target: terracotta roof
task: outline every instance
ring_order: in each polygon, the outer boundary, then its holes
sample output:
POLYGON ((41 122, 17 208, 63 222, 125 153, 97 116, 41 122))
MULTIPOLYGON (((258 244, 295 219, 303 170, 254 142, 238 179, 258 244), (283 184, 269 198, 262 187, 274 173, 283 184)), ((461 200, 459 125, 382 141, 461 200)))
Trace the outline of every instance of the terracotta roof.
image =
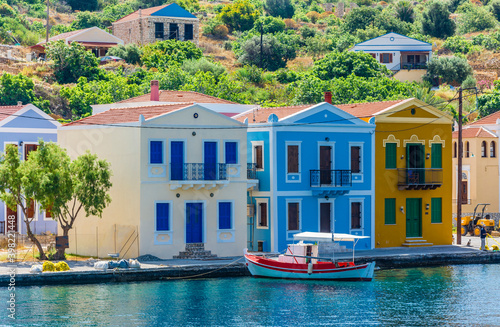
POLYGON ((89 46, 96 47, 113 47, 117 45, 119 43, 117 42, 113 42, 115 43, 109 42, 95 42, 79 41, 75 41, 85 46, 91 47, 89 46))
POLYGON ((493 113, 476 121, 469 124, 469 126, 474 125, 481 125, 492 124, 496 124, 497 119, 500 119, 500 111, 497 111, 493 113))
POLYGON ((22 105, 20 106, 17 105, 13 106, 0 106, 0 121, 1 121, 7 118, 11 115, 24 108, 27 105, 22 105))
MULTIPOLYGON (((462 130, 462 137, 465 138, 497 138, 497 136, 493 133, 481 127, 469 127, 471 128, 466 128, 462 130)), ((454 138, 458 138, 458 131, 454 131, 452 134, 453 139, 454 138)))
MULTIPOLYGON (((222 99, 212 96, 192 91, 182 91, 160 90, 159 101, 164 102, 186 102, 209 103, 234 104, 238 104, 237 103, 227 100, 222 99)), ((119 103, 145 102, 150 101, 150 93, 128 99, 117 102, 119 103)))
POLYGON ((187 103, 165 104, 154 106, 146 106, 122 108, 111 109, 64 125, 62 126, 75 126, 98 125, 103 125, 124 123, 139 122, 139 115, 143 115, 145 119, 149 119, 170 112, 186 107, 194 103, 187 103))
MULTIPOLYGON (((63 40, 67 38, 75 35, 86 30, 91 29, 90 28, 84 29, 68 32, 59 34, 48 39, 49 42, 59 40, 63 40)), ((45 40, 40 42, 37 45, 45 44, 46 43, 45 40)))
POLYGON ((280 120, 282 119, 310 107, 315 105, 299 105, 297 106, 277 107, 265 108, 261 108, 250 110, 234 117, 233 118, 241 122, 243 122, 247 117, 249 123, 267 123, 268 117, 272 114, 276 114, 280 120))
POLYGON ((364 117, 372 117, 377 113, 388 108, 407 100, 408 99, 399 100, 376 102, 361 103, 345 104, 335 104, 335 106, 342 110, 347 112, 354 116, 359 118, 364 117))
MULTIPOLYGON (((170 4, 165 4, 167 5, 163 5, 149 8, 141 10, 141 17, 148 16, 149 16, 159 10, 164 8, 168 6, 170 4)), ((136 11, 126 16, 125 16, 118 20, 113 23, 114 24, 136 19, 139 18, 139 10, 136 11)))

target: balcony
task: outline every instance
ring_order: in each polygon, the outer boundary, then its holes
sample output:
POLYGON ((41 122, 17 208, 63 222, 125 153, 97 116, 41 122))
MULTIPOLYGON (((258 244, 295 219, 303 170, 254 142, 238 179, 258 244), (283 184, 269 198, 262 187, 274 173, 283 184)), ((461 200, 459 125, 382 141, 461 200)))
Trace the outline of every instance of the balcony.
POLYGON ((427 63, 423 62, 419 63, 409 62, 402 62, 401 65, 401 69, 405 70, 420 69, 427 69, 427 63))
POLYGON ((247 189, 250 190, 258 190, 259 182, 257 178, 257 171, 256 164, 254 163, 247 163, 247 189))
POLYGON ((332 197, 348 193, 352 186, 352 170, 310 170, 310 187, 313 188, 313 195, 318 196, 325 196, 332 197))
POLYGON ((404 168, 402 169, 398 169, 398 188, 401 190, 407 189, 408 190, 420 190, 435 189, 442 185, 443 177, 443 169, 415 168, 404 168))
POLYGON ((216 164, 196 163, 184 163, 182 164, 172 164, 170 168, 170 188, 173 190, 180 188, 187 190, 191 188, 198 189, 203 189, 220 188, 224 187, 228 184, 227 175, 227 169, 226 164, 220 163, 216 164))

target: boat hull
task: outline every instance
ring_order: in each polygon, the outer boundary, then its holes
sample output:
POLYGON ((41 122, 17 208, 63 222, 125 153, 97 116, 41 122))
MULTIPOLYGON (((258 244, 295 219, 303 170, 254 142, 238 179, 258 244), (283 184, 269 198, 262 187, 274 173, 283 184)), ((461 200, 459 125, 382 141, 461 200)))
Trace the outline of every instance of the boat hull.
POLYGON ((373 277, 375 262, 358 265, 351 264, 338 265, 328 262, 313 264, 311 268, 308 264, 286 263, 249 254, 245 254, 246 264, 251 274, 255 277, 277 278, 284 279, 298 279, 321 280, 367 281, 371 281, 373 277))

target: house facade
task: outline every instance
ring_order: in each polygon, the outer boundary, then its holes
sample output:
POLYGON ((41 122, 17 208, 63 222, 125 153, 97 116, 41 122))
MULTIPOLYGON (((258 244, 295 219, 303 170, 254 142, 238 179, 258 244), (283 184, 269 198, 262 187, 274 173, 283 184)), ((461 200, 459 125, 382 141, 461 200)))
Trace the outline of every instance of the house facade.
POLYGON ((142 45, 170 39, 174 39, 182 41, 190 41, 198 45, 199 41, 199 19, 195 16, 175 3, 144 9, 140 9, 112 23, 113 34, 119 38, 124 40, 125 44, 132 43, 142 45))
POLYGON ((349 51, 362 51, 371 55, 381 64, 386 66, 387 68, 395 73, 394 78, 403 81, 422 81, 422 76, 426 73, 427 63, 431 58, 432 50, 432 44, 408 37, 397 33, 392 32, 357 44, 349 51))
POLYGON ((63 126, 59 130, 59 140, 73 158, 88 150, 109 161, 113 174, 110 194, 112 201, 104 211, 102 220, 93 216, 80 218, 69 235, 69 251, 85 255, 105 257, 109 253, 117 253, 126 258, 149 254, 162 258, 187 257, 194 252, 202 256, 239 256, 246 245, 246 200, 247 184, 246 127, 241 123, 194 103, 177 103, 112 109, 63 126))
MULTIPOLYGON (((500 113, 496 112, 475 122, 464 126, 462 136, 463 151, 462 164, 462 179, 461 183, 462 191, 462 196, 461 200, 462 208, 462 215, 472 215, 477 204, 484 203, 490 204, 486 207, 486 211, 496 220, 497 224, 500 217, 500 212, 499 199, 500 195, 499 190, 500 185, 499 178, 498 139, 498 134, 500 130, 500 113)), ((459 201, 457 183, 458 185, 458 131, 454 131, 453 136, 453 213, 456 214, 456 203, 459 201)))
MULTIPOLYGON (((31 103, 24 105, 20 104, 16 106, 0 106, 0 152, 4 152, 7 145, 11 144, 18 148, 21 160, 29 160, 29 153, 37 149, 39 140, 42 139, 47 142, 57 142, 57 129, 60 124, 31 103)), ((31 231, 36 234, 46 233, 48 232, 54 234, 57 232, 57 221, 52 218, 50 214, 40 209, 40 206, 34 202, 28 212, 29 218, 33 218, 31 225, 31 231)), ((17 233, 26 234, 26 227, 24 221, 24 216, 20 208, 16 211, 6 206, 6 204, 0 201, 0 233, 6 233, 8 217, 14 216, 15 225, 14 229, 17 233)))
MULTIPOLYGON (((255 180, 259 181, 248 191, 248 248, 254 251, 277 252, 286 249, 287 244, 292 243, 294 234, 305 231, 347 233, 369 236, 373 235, 374 224, 373 157, 374 153, 372 148, 374 126, 356 118, 328 103, 313 105, 273 108, 260 108, 232 117, 248 125, 247 155, 255 180)), ((373 238, 359 241, 358 249, 370 249, 374 247, 373 238)))
POLYGON ((375 238, 375 247, 380 248, 384 247, 449 245, 452 241, 452 150, 452 117, 417 99, 411 99, 392 101, 343 105, 337 106, 357 117, 364 117, 375 125, 375 238))

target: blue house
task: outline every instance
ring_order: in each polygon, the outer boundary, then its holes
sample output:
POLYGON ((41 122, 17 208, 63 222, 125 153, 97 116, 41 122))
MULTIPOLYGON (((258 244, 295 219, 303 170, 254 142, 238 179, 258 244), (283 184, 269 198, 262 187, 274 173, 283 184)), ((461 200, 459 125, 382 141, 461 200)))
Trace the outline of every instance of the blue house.
MULTIPOLYGON (((288 107, 255 109, 233 117, 248 124, 248 151, 247 158, 252 158, 249 168, 249 174, 259 181, 248 191, 248 248, 255 251, 276 252, 283 251, 292 240, 294 234, 305 231, 347 233, 369 236, 374 235, 374 183, 373 146, 375 126, 353 116, 328 103, 324 102, 319 104, 288 107)), ((359 242, 357 249, 370 249, 374 247, 373 237, 359 242)))
MULTIPOLYGON (((29 153, 37 149, 39 140, 57 142, 57 128, 61 125, 33 104, 21 105, 15 106, 0 106, 0 151, 4 152, 7 144, 12 144, 18 147, 20 156, 22 160, 29 160, 29 153)), ((35 234, 39 234, 49 232, 55 234, 57 231, 57 222, 50 216, 50 212, 45 212, 40 210, 38 205, 34 204, 28 214, 34 218, 31 225, 31 229, 35 234)), ((24 221, 24 217, 20 210, 14 211, 7 207, 4 203, 0 201, 0 233, 6 233, 7 217, 15 216, 15 229, 17 233, 26 234, 26 227, 24 221)))

